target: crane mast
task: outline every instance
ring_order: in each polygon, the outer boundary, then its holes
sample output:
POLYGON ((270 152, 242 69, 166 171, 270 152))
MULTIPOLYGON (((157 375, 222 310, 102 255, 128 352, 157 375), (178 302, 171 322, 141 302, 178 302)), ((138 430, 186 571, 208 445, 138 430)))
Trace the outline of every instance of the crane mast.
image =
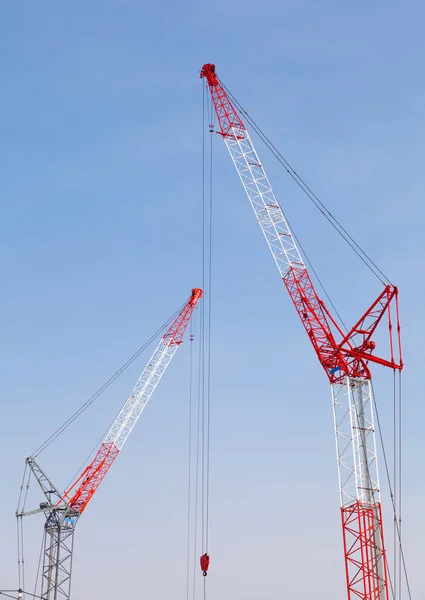
POLYGON ((321 364, 330 382, 334 418, 346 578, 348 600, 388 600, 388 577, 383 530, 374 422, 370 361, 394 369, 401 370, 402 366, 397 288, 388 284, 378 297, 348 333, 344 333, 317 293, 283 212, 276 198, 245 125, 219 79, 214 64, 204 64, 200 76, 205 79, 211 95, 221 135, 226 145, 280 274, 321 364), (384 316, 387 316, 390 335, 390 358, 385 358, 374 355, 375 343, 371 338, 384 316), (397 324, 394 343, 391 310, 395 304, 397 324))
POLYGON ((202 296, 202 289, 194 288, 189 299, 159 342, 147 365, 113 423, 92 462, 84 470, 75 482, 62 495, 44 472, 34 457, 29 457, 26 462, 40 485, 47 501, 40 504, 40 509, 16 516, 24 516, 38 512, 44 512, 46 518, 44 530, 44 546, 41 597, 45 600, 69 600, 70 596, 74 533, 76 525, 81 515, 118 455, 182 341, 186 330, 198 301, 202 296))

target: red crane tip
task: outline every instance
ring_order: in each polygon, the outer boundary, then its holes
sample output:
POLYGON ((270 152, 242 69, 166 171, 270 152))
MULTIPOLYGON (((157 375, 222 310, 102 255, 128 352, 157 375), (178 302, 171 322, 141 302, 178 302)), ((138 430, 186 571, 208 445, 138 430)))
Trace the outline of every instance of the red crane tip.
POLYGON ((190 303, 192 304, 196 304, 201 297, 202 297, 203 293, 202 289, 198 288, 193 288, 191 294, 190 303))
POLYGON ((211 63, 206 63, 202 68, 200 73, 200 77, 202 78, 206 77, 208 84, 213 86, 217 84, 218 82, 217 77, 215 73, 215 69, 216 69, 215 65, 211 63))

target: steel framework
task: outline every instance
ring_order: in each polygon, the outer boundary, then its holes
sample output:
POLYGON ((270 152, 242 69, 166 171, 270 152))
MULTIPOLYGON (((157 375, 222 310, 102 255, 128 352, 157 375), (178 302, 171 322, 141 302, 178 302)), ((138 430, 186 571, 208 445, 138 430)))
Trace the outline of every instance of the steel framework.
POLYGON ((26 462, 45 495, 46 501, 41 503, 39 509, 16 515, 22 517, 41 512, 45 515, 45 519, 43 542, 43 551, 41 597, 46 600, 51 600, 70 597, 71 575, 75 525, 79 517, 79 513, 73 513, 63 496, 38 464, 34 457, 28 457, 26 462))
POLYGON ((216 74, 215 64, 205 64, 199 75, 206 80, 212 99, 219 126, 218 134, 223 138, 279 272, 321 364, 330 382, 334 416, 347 588, 348 600, 388 600, 388 581, 379 489, 371 380, 370 361, 401 371, 402 365, 397 287, 386 285, 378 297, 347 334, 343 332, 317 293, 283 212, 278 202, 244 123, 216 74), (385 315, 388 321, 390 344, 390 357, 384 358, 374 354, 376 344, 371 338, 385 315), (397 332, 393 331, 392 314, 395 310, 397 332))
POLYGON ((41 594, 43 600, 70 600, 72 563, 75 527, 81 515, 122 448, 182 341, 186 330, 198 301, 202 296, 202 290, 194 287, 191 296, 160 341, 143 372, 113 423, 93 460, 64 494, 61 494, 39 465, 34 457, 29 457, 26 462, 45 495, 46 501, 40 504, 40 508, 32 511, 17 513, 18 518, 43 511, 45 516, 41 594))

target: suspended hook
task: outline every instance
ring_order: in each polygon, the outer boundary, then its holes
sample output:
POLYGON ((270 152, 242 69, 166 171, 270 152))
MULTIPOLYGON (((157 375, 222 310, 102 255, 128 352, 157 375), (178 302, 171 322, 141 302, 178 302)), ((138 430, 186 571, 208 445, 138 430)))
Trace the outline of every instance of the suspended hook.
POLYGON ((210 558, 208 554, 206 553, 200 557, 200 564, 203 576, 207 576, 207 572, 209 567, 210 558))

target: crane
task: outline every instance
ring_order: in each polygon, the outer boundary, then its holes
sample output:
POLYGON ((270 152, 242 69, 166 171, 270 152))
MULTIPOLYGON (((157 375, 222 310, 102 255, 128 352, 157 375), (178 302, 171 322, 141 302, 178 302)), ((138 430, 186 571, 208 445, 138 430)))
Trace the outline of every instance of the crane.
POLYGON ((194 287, 190 297, 160 340, 147 365, 106 435, 94 458, 77 479, 63 494, 62 494, 43 470, 34 456, 27 458, 26 463, 44 493, 46 499, 38 509, 16 515, 20 517, 42 512, 45 516, 41 594, 43 600, 70 599, 70 594, 74 533, 77 522, 123 447, 131 432, 182 341, 186 330, 198 301, 202 296, 202 290, 194 287))
POLYGON ((330 383, 336 443, 346 583, 348 600, 389 600, 388 570, 384 539, 376 447, 371 362, 401 372, 403 365, 402 361, 398 304, 398 288, 386 284, 377 298, 348 332, 344 332, 317 293, 293 234, 275 195, 247 130, 230 96, 217 75, 215 65, 208 62, 202 68, 199 76, 205 80, 211 96, 219 127, 218 133, 224 140, 279 272, 311 343, 330 383), (372 338, 384 318, 388 321, 390 356, 386 358, 375 354, 376 344, 372 338), (395 333, 392 324, 394 311, 396 322, 395 333))

